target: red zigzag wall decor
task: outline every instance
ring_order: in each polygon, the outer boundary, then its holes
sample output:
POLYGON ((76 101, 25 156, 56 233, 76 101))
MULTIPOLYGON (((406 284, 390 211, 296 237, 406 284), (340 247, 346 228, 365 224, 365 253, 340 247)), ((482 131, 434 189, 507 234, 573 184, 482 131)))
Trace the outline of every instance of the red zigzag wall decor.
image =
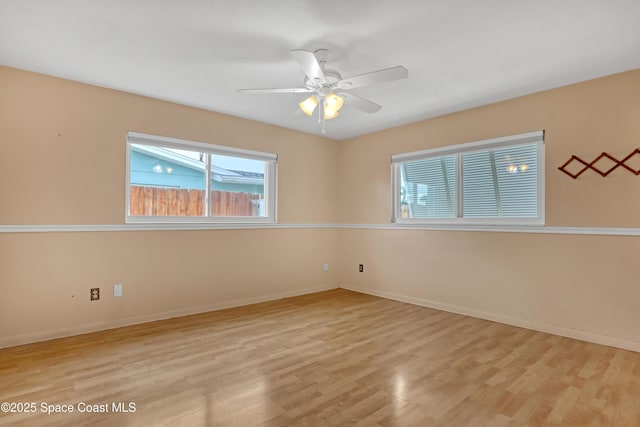
POLYGON ((607 176, 616 169, 621 166, 637 176, 640 175, 640 169, 635 170, 625 163, 629 160, 636 154, 640 155, 640 149, 637 148, 622 160, 618 160, 604 151, 592 161, 588 163, 573 154, 570 159, 557 169, 560 170, 572 178, 575 179, 589 169, 590 169, 597 173, 603 177, 607 176), (607 158, 615 163, 612 167, 605 171, 599 169, 594 165, 603 158, 607 158), (565 168, 574 161, 584 165, 579 171, 574 174, 565 168))

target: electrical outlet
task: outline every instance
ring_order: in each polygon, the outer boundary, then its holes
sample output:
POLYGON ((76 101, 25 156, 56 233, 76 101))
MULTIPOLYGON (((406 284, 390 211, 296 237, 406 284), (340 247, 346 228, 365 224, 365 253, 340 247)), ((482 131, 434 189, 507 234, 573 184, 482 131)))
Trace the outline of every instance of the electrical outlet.
POLYGON ((363 272, 364 270, 363 264, 359 264, 359 272, 363 272))
POLYGON ((324 272, 325 271, 328 271, 329 269, 329 264, 327 263, 325 263, 323 267, 324 272))
POLYGON ((90 293, 90 300, 92 301, 99 300, 100 298, 100 288, 91 288, 90 293))

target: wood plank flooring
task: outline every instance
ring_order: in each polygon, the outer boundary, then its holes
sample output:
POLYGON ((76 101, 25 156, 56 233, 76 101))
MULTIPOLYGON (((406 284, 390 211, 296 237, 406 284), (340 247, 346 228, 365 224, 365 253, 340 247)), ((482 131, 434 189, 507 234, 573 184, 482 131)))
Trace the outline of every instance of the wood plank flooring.
POLYGON ((338 289, 304 296, 0 350, 0 402, 36 403, 36 413, 0 413, 0 425, 54 426, 342 426, 640 426, 640 354, 444 312, 338 289), (74 413, 42 413, 42 405, 73 405, 74 413), (109 412, 97 413, 79 412, 82 405, 107 405, 109 412), (135 412, 115 412, 112 403, 135 404, 135 412))

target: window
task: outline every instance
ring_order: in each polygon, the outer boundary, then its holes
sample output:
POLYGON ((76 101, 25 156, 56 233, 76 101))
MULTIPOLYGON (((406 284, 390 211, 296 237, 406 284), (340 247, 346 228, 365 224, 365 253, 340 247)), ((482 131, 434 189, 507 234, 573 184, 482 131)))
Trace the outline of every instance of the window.
POLYGON ((393 222, 406 224, 421 223, 544 225, 544 133, 540 131, 523 134, 392 156, 393 222))
POLYGON ((276 200, 275 196, 277 156, 273 154, 130 132, 127 138, 126 222, 275 222, 276 200))

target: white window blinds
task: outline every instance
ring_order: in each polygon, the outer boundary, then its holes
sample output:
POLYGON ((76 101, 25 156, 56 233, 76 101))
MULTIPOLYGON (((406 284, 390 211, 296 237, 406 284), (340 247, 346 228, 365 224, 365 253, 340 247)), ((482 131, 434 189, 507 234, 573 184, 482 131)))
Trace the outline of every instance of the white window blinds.
POLYGON ((455 156, 441 156, 443 157, 430 158, 402 163, 403 175, 403 189, 405 197, 405 203, 408 207, 412 218, 444 218, 456 216, 456 187, 455 156))
POLYGON ((504 217, 514 218, 521 217, 535 218, 538 214, 537 161, 537 144, 529 144, 520 146, 508 147, 462 154, 463 176, 463 216, 481 218, 504 217))
POLYGON ((393 221, 401 223, 439 222, 479 223, 544 224, 544 133, 542 131, 392 156, 393 202, 393 221))

